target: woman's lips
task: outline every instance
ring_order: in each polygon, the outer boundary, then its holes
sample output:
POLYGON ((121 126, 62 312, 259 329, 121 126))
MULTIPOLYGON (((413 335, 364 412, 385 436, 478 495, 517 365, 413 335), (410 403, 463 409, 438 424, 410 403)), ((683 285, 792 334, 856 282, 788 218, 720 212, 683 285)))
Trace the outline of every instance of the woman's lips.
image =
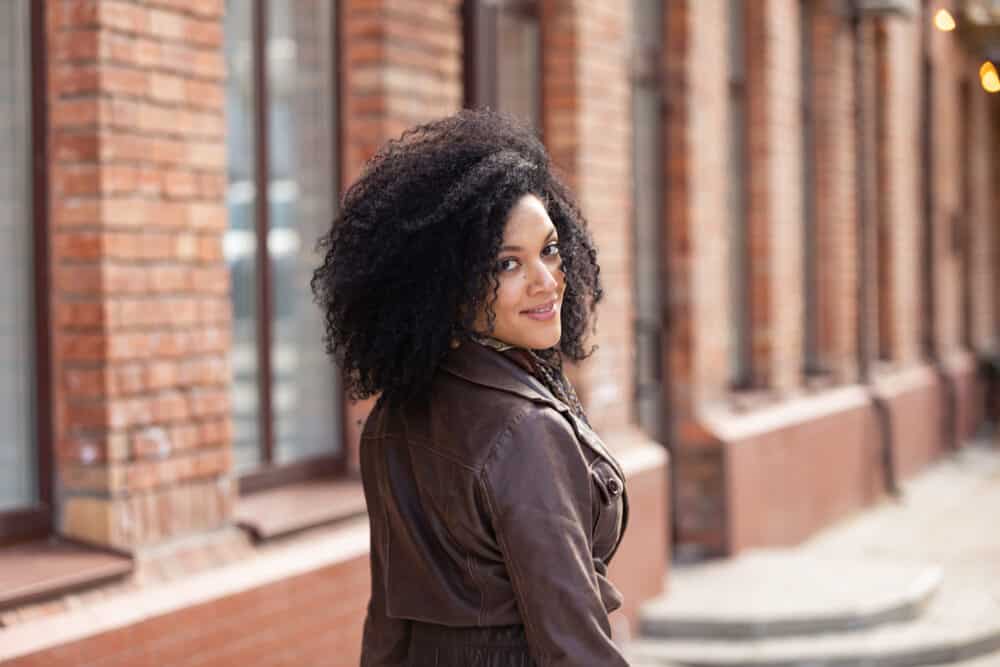
POLYGON ((557 301, 554 300, 535 308, 521 311, 522 314, 532 319, 543 321, 548 320, 555 317, 557 313, 557 301))

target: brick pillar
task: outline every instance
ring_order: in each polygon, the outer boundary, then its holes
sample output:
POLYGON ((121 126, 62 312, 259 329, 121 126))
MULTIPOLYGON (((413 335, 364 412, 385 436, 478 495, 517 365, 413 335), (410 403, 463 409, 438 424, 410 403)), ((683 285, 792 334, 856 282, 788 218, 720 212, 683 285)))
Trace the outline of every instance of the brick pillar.
POLYGON ((576 369, 574 378, 589 416, 597 429, 605 431, 626 428, 634 421, 633 398, 634 338, 632 277, 631 128, 629 49, 631 38, 631 10, 630 3, 566 2, 543 0, 541 18, 543 37, 543 124, 545 140, 553 159, 577 195, 597 245, 606 297, 598 310, 597 334, 591 341, 600 346, 600 352, 576 369))
POLYGON ((802 239, 803 195, 801 178, 789 178, 802 172, 802 147, 799 0, 764 0, 746 5, 746 54, 748 93, 749 195, 749 220, 751 280, 751 318, 754 385, 783 392, 797 388, 801 381, 802 357, 802 239))
POLYGON ((63 535, 94 543, 129 550, 226 524, 231 512, 235 488, 232 476, 228 361, 230 315, 227 269, 222 256, 222 236, 226 227, 222 33, 222 0, 192 0, 170 9, 103 0, 59 1, 46 2, 49 63, 50 206, 54 383, 57 450, 56 483, 61 502, 58 528, 63 535))
POLYGON ((878 225, 878 260, 884 272, 878 316, 882 319, 883 355, 886 360, 907 365, 917 363, 920 357, 920 315, 919 270, 921 221, 920 162, 919 126, 920 106, 913 101, 919 99, 920 73, 920 21, 912 17, 887 17, 878 26, 876 69, 879 116, 869 119, 878 126, 877 194, 878 214, 873 223, 878 225))
POLYGON ((727 196, 731 134, 728 85, 729 51, 728 12, 726 3, 685 0, 668 3, 666 14, 665 84, 669 111, 666 126, 668 152, 665 251, 670 289, 668 342, 672 409, 676 426, 674 457, 676 492, 675 530, 680 544, 697 543, 717 553, 723 550, 725 507, 722 453, 718 439, 701 424, 698 408, 706 402, 722 399, 728 392, 730 373, 730 253, 737 251, 731 246, 729 204, 727 196))
POLYGON ((961 96, 956 73, 961 71, 958 61, 962 54, 953 33, 930 30, 930 53, 934 66, 933 97, 932 102, 935 125, 933 129, 934 183, 934 203, 933 220, 935 240, 934 286, 937 308, 934 324, 938 348, 945 357, 957 351, 960 346, 961 301, 959 297, 960 268, 954 242, 955 225, 960 216, 961 192, 959 160, 965 158, 960 153, 960 122, 963 114, 960 105, 961 96))
POLYGON ((820 347, 823 359, 838 384, 853 382, 857 377, 857 287, 858 265, 857 248, 854 92, 853 61, 855 47, 849 18, 826 3, 815 3, 813 24, 813 87, 814 141, 817 177, 815 183, 815 210, 820 259, 820 280, 819 297, 822 325, 820 332, 820 347))
MULTIPOLYGON (((343 0, 341 7, 342 138, 342 184, 345 189, 357 178, 364 164, 385 141, 397 137, 408 127, 453 113, 462 107, 462 26, 459 0, 343 0)), ((374 402, 370 400, 345 405, 345 442, 350 451, 350 468, 357 470, 361 426, 374 402)))

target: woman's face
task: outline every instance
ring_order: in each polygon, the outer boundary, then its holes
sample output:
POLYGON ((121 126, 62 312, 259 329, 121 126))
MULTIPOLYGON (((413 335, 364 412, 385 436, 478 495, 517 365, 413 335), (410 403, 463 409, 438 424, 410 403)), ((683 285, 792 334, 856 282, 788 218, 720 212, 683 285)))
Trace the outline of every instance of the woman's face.
POLYGON ((499 286, 492 308, 495 317, 492 331, 488 331, 488 320, 485 307, 481 310, 476 321, 476 331, 484 333, 513 346, 530 349, 546 349, 557 345, 561 336, 561 322, 560 311, 565 285, 559 252, 557 232, 543 204, 536 196, 529 194, 520 198, 511 211, 505 224, 502 245, 497 260, 497 274, 499 286))

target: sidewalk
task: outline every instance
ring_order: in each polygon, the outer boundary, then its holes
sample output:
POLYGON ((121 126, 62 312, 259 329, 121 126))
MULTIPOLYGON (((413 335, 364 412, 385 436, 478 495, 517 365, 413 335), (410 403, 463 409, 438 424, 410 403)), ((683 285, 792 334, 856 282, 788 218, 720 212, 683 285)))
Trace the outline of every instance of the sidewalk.
POLYGON ((824 665, 959 665, 971 667, 1000 667, 1000 449, 977 441, 905 484, 903 495, 834 526, 794 549, 746 553, 737 558, 673 569, 670 593, 643 608, 643 636, 629 644, 634 666, 689 665, 819 666, 824 665))

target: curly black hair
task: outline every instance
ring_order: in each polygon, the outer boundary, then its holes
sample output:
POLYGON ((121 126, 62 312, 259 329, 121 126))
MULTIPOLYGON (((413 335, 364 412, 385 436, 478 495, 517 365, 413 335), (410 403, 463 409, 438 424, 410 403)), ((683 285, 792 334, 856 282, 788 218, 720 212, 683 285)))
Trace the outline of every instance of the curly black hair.
POLYGON ((491 305, 498 288, 497 259, 508 214, 520 197, 532 193, 542 201, 558 232, 566 288, 561 309, 562 333, 558 346, 537 353, 550 360, 581 360, 591 353, 583 347, 596 303, 603 297, 596 252, 584 220, 567 186, 553 173, 548 154, 533 131, 507 115, 487 110, 463 110, 453 115, 415 127, 383 146, 345 193, 340 210, 328 233, 319 239, 316 249, 325 257, 311 279, 313 293, 325 316, 325 348, 342 368, 347 395, 354 400, 381 393, 387 398, 406 398, 427 388, 452 339, 468 336, 484 303, 492 323, 491 305))

